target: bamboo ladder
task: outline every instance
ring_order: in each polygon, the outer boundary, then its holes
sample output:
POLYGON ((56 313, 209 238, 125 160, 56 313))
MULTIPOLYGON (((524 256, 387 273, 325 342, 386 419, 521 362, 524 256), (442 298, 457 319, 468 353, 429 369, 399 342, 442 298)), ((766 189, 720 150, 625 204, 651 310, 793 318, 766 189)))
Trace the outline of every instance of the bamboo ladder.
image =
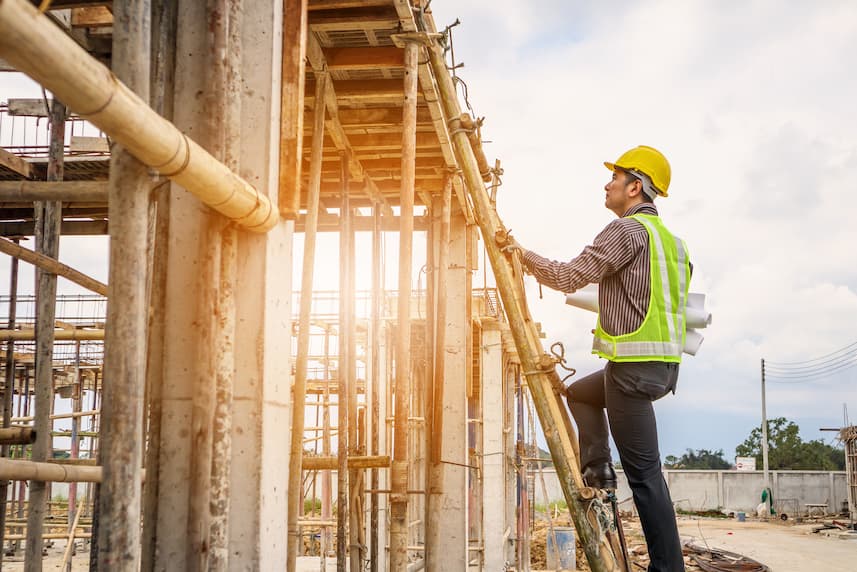
POLYGON ((561 398, 563 387, 555 370, 556 361, 544 351, 540 341, 538 328, 532 319, 526 301, 520 264, 517 258, 508 258, 501 250, 508 240, 508 232, 491 203, 480 172, 479 163, 487 165, 477 139, 472 136, 472 118, 461 112, 452 78, 446 65, 441 46, 435 40, 441 35, 421 33, 423 39, 438 87, 455 155, 463 174, 475 217, 481 232, 522 366, 575 528, 593 572, 616 572, 628 570, 618 533, 604 517, 606 510, 596 490, 584 485, 579 465, 576 434, 561 398))

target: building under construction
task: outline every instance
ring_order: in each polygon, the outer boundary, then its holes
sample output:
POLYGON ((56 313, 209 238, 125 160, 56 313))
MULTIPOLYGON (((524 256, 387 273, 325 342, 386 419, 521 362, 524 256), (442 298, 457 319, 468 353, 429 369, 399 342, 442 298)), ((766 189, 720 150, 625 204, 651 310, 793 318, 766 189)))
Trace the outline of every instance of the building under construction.
MULTIPOLYGON (((338 570, 526 570, 529 565, 528 542, 536 409, 563 480, 586 493, 574 460, 574 434, 550 384, 559 357, 519 349, 540 344, 519 285, 503 274, 488 280, 489 265, 511 265, 498 249, 504 238, 492 206, 500 180, 500 163, 482 152, 479 121, 459 109, 445 30, 435 24, 427 0, 209 0, 205 2, 71 0, 0 0, 0 65, 6 73, 24 72, 45 88, 45 98, 4 101, 0 114, 0 247, 13 258, 9 296, 0 301, 6 349, 3 389, 2 546, 7 559, 23 555, 26 571, 41 570, 44 543, 66 541, 63 568, 84 556, 100 570, 296 570, 304 554, 335 561, 338 570), (109 277, 107 285, 58 262, 61 236, 109 235, 109 277), (314 289, 314 269, 331 255, 338 260, 338 289, 314 289), (19 259, 38 268, 34 295, 18 293, 19 259), (91 296, 57 296, 57 276, 94 292, 91 296), (338 250, 317 252, 319 233, 338 233, 338 250), (357 291, 357 275, 371 277, 371 289, 357 291)), ((573 515, 594 570, 617 570, 608 539, 586 536, 598 516, 573 515)))

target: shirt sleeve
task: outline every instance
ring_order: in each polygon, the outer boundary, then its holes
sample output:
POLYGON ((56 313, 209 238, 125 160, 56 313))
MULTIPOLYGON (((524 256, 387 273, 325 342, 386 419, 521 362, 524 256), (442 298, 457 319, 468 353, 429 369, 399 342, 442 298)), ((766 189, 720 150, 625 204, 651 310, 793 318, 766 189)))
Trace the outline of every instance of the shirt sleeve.
POLYGON ((568 262, 560 262, 545 258, 532 251, 524 250, 522 259, 525 268, 536 277, 539 283, 564 293, 571 293, 591 283, 599 283, 604 277, 616 272, 632 261, 634 254, 629 235, 626 219, 617 219, 608 224, 596 237, 591 245, 587 246, 579 255, 568 262))

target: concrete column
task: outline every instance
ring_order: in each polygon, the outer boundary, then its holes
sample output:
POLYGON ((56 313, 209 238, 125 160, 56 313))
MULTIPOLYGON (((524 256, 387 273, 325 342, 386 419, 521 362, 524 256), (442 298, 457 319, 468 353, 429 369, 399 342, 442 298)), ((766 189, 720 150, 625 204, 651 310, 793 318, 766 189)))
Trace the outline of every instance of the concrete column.
POLYGON ((495 319, 482 319, 482 338, 480 346, 481 351, 483 431, 482 514, 484 561, 483 570, 503 570, 506 562, 513 562, 513 552, 508 551, 512 546, 508 540, 504 541, 504 534, 510 523, 506 520, 507 506, 510 502, 514 505, 515 499, 506 497, 507 488, 506 484, 505 413, 507 404, 505 399, 503 367, 503 352, 500 325, 495 319))
MULTIPOLYGON (((235 366, 230 491, 231 509, 228 538, 230 570, 282 570, 286 557, 286 508, 289 430, 291 245, 293 224, 283 222, 264 236, 239 232, 236 294, 235 366)), ((211 298, 216 285, 217 251, 207 241, 214 219, 210 210, 181 188, 174 185, 171 201, 165 324, 168 340, 164 353, 164 380, 156 569, 170 570, 185 562, 190 545, 187 527, 190 463, 192 455, 191 416, 196 379, 209 374, 213 357, 211 308, 197 301, 211 298)), ((240 153, 241 175, 259 190, 275 195, 277 186, 279 103, 282 3, 271 0, 245 0, 241 33, 243 37, 240 153)), ((206 106, 204 90, 207 61, 205 3, 185 2, 179 4, 174 119, 181 130, 205 145, 206 106)))
POLYGON ((443 423, 441 427, 434 427, 432 431, 442 433, 441 463, 433 464, 430 476, 428 500, 429 504, 426 535, 427 557, 426 569, 430 572, 459 569, 467 559, 467 470, 467 462, 467 373, 469 369, 468 332, 470 328, 469 301, 471 294, 471 275, 468 265, 468 230, 463 216, 459 212, 452 215, 450 234, 449 263, 445 285, 447 298, 446 321, 437 327, 445 327, 444 362, 443 423))

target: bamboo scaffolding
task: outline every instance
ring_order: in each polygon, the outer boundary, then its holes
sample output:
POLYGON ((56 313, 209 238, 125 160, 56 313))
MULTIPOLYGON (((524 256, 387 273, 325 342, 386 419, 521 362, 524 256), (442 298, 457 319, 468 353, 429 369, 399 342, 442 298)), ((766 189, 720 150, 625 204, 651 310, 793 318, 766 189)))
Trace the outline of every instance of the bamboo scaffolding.
POLYGON ((408 522, 408 444, 409 425, 408 421, 411 386, 410 309, 413 235, 413 216, 416 146, 416 113, 418 78, 417 70, 419 45, 412 41, 406 41, 404 57, 405 66, 400 207, 399 275, 397 313, 398 326, 396 352, 395 416, 394 427, 395 432, 391 478, 393 492, 390 497, 390 570, 394 572, 404 572, 408 566, 407 546, 409 537, 408 522))
MULTIPOLYGON (((385 455, 348 455, 348 467, 357 469, 387 468, 391 466, 391 461, 389 456, 385 455)), ((326 455, 318 455, 320 456, 303 457, 302 468, 304 471, 313 470, 338 470, 338 456, 326 455)))
MULTIPOLYGON (((159 189, 154 202, 155 223, 151 239, 153 251, 151 266, 151 282, 148 325, 146 387, 147 401, 147 444, 145 467, 151 477, 144 483, 141 568, 142 572, 154 572, 155 566, 160 470, 160 458, 164 373, 163 364, 165 345, 166 286, 169 242, 171 185, 165 185, 159 189)), ((153 69, 150 75, 151 97, 153 108, 165 118, 171 119, 174 90, 176 29, 177 25, 177 3, 167 0, 157 0, 153 10, 153 69)))
POLYGON ((435 44, 428 50, 429 56, 449 123, 451 137, 458 162, 463 171, 467 189, 472 201, 477 222, 481 230, 518 353, 544 432, 571 515, 589 563, 594 572, 611 572, 620 568, 607 539, 598 529, 598 523, 590 521, 585 507, 590 506, 580 494, 584 487, 579 467, 575 434, 555 387, 560 385, 553 360, 542 353, 538 330, 529 313, 520 275, 516 275, 512 266, 500 248, 508 233, 490 203, 469 138, 460 121, 461 113, 452 79, 447 68, 441 48, 435 44))
MULTIPOLYGON (((57 276, 41 270, 37 272, 37 291, 35 413, 34 426, 37 437, 31 449, 31 457, 34 462, 45 461, 51 456, 52 437, 50 416, 53 402, 53 353, 57 276)), ((30 484, 25 566, 26 572, 40 572, 42 567, 42 528, 49 494, 47 483, 35 481, 30 484)), ((61 202, 37 202, 35 206, 37 252, 53 259, 58 259, 60 226, 62 221, 61 202)), ((50 140, 47 179, 53 181, 62 180, 64 153, 63 147, 67 107, 55 98, 50 111, 50 140)), ((5 4, 0 6, 1 13, 5 4)))
MULTIPOLYGON (((73 522, 69 528, 67 536, 67 543, 62 562, 59 569, 64 570, 68 564, 70 568, 70 559, 74 548, 75 532, 79 522, 82 512, 82 507, 78 505, 76 511, 73 522)), ((73 505, 70 498, 69 502, 70 510, 73 505)))
POLYGON ((66 181, 56 182, 34 181, 1 181, 0 186, 0 202, 45 201, 47 200, 69 202, 106 203, 108 199, 107 182, 103 181, 66 181))
POLYGON ((59 32, 50 20, 25 0, 4 0, 0 5, 0 56, 52 92, 83 118, 89 121, 145 164, 182 186, 207 205, 251 231, 267 232, 278 222, 279 216, 270 199, 212 156, 168 121, 156 113, 135 92, 142 93, 141 89, 131 89, 111 74, 110 70, 90 56, 70 37, 59 32))
POLYGON ((11 256, 37 266, 44 271, 61 276, 96 293, 107 296, 107 286, 100 282, 66 265, 59 262, 53 257, 47 256, 23 247, 8 239, 0 237, 0 251, 11 256))
POLYGON ((300 532, 297 520, 301 510, 301 484, 302 480, 301 461, 303 453, 303 440, 305 417, 304 407, 299 405, 304 403, 306 399, 307 362, 309 350, 313 274, 315 263, 316 231, 319 207, 324 134, 325 100, 324 95, 330 80, 327 74, 322 74, 317 80, 311 149, 308 191, 307 220, 304 243, 297 353, 295 376, 292 400, 293 405, 291 436, 287 521, 288 534, 287 553, 287 572, 295 572, 297 568, 297 556, 300 539, 300 532))
MULTIPOLYGON (((60 329, 54 329, 53 339, 56 341, 95 340, 103 340, 106 332, 102 329, 78 329, 74 330, 60 329)), ((37 334, 35 329, 27 329, 25 330, 0 330, 0 341, 32 341, 37 340, 37 334)))
POLYGON ((34 442, 36 437, 36 434, 32 427, 26 426, 13 426, 9 427, 0 428, 0 445, 8 446, 9 445, 19 445, 30 444, 34 442))
MULTIPOLYGON (((9 428, 12 421, 13 395, 15 386, 14 341, 10 340, 7 343, 4 367, 5 378, 4 376, 5 386, 3 391, 2 428, 9 428)), ((7 327, 11 329, 15 328, 17 307, 18 273, 19 268, 18 259, 12 258, 10 268, 9 305, 8 310, 7 327)), ((9 481, 0 479, 0 568, 2 568, 3 559, 5 551, 5 525, 7 509, 9 481)), ((4 458, 8 457, 10 450, 8 445, 3 445, 0 449, 0 456, 4 458)))
POLYGON ((20 481, 30 480, 34 482, 102 482, 102 467, 72 465, 56 463, 38 462, 15 459, 0 459, 0 479, 20 481))
MULTIPOLYGON (((379 455, 379 409, 380 403, 379 396, 381 375, 379 354, 380 350, 380 311, 382 286, 381 269, 381 211, 379 203, 374 203, 373 208, 372 253, 372 280, 370 338, 368 345, 371 357, 369 388, 371 401, 370 444, 369 454, 374 455, 379 455)), ((378 572, 379 541, 378 526, 379 510, 377 493, 372 492, 370 498, 370 572, 378 572)), ((373 491, 379 487, 379 480, 378 469, 372 468, 370 479, 370 486, 373 491)))
MULTIPOLYGON (((109 188, 110 245, 108 324, 104 363, 105 384, 103 394, 102 432, 99 453, 104 472, 99 494, 99 520, 105 524, 98 529, 97 562, 99 569, 121 572, 136 572, 140 569, 141 549, 141 496, 143 449, 142 439, 146 360, 147 294, 147 278, 144 264, 141 272, 140 261, 147 261, 147 244, 150 182, 147 166, 130 152, 135 145, 116 137, 120 147, 114 147, 111 157, 109 188)), ((150 60, 150 1, 125 1, 114 3, 112 63, 116 75, 127 83, 127 93, 156 119, 166 123, 142 102, 148 101, 150 60)), ((124 118, 125 124, 134 126, 130 115, 124 118)), ((140 139, 146 139, 141 128, 140 139)))
POLYGON ((351 344, 354 333, 349 303, 350 285, 350 267, 351 261, 350 234, 351 212, 348 189, 349 183, 349 174, 347 168, 347 153, 341 153, 340 172, 341 186, 340 215, 343 222, 339 238, 339 294, 340 298, 339 311, 338 365, 340 381, 337 388, 338 396, 337 410, 338 416, 338 428, 337 449, 338 453, 337 492, 337 513, 336 564, 337 572, 344 572, 349 568, 347 559, 349 538, 350 506, 348 459, 350 431, 350 422, 349 394, 353 378, 351 344))

